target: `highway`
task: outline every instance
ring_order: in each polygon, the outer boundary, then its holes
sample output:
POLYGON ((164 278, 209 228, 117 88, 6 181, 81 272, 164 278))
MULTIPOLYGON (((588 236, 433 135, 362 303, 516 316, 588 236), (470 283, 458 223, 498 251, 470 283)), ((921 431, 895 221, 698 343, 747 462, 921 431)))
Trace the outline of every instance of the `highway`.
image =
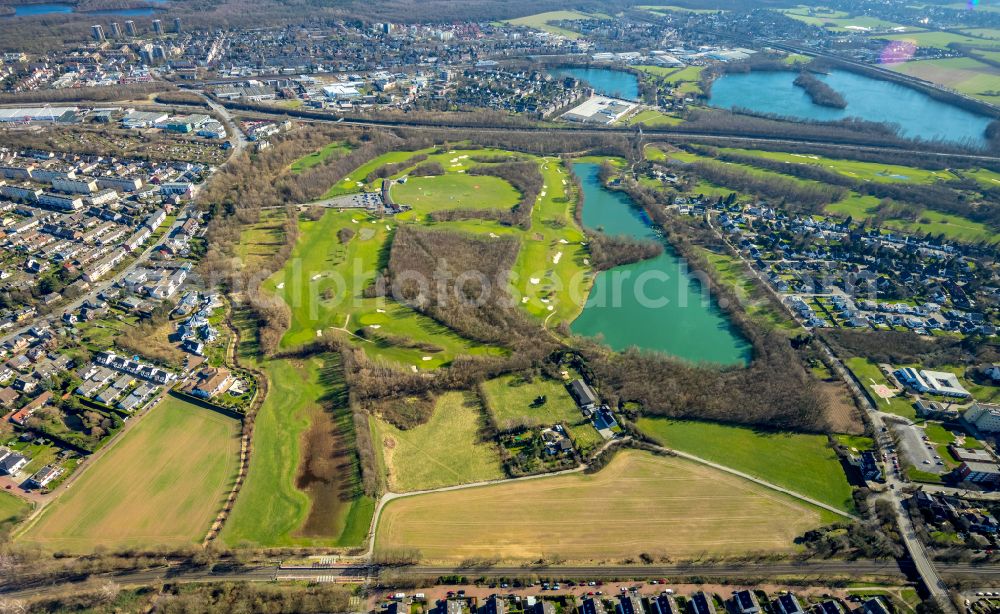
MULTIPOLYGON (((338 116, 321 117, 318 112, 306 112, 258 107, 246 108, 236 104, 225 105, 221 104, 224 108, 263 118, 284 119, 314 123, 332 123, 368 127, 403 128, 442 131, 454 130, 471 131, 482 134, 508 134, 512 133, 533 134, 537 133, 575 135, 636 135, 636 128, 586 128, 570 126, 559 128, 535 126, 488 127, 469 124, 439 124, 417 121, 395 121, 353 118, 338 116)), ((932 150, 833 142, 807 138, 792 138, 722 134, 716 132, 687 130, 683 131, 644 129, 643 135, 657 140, 686 139, 695 139, 725 144, 738 143, 765 145, 811 145, 852 152, 907 154, 938 157, 945 160, 958 160, 1000 163, 1000 156, 983 153, 960 153, 936 152, 932 150)))

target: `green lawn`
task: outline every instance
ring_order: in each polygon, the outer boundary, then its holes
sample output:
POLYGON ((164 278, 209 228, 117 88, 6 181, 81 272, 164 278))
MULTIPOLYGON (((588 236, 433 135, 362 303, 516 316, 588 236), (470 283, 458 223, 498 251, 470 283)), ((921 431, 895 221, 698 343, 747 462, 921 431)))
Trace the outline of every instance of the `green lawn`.
POLYGON ((580 452, 585 454, 599 446, 603 440, 590 422, 585 419, 562 382, 539 377, 527 382, 522 376, 513 375, 498 378, 485 382, 482 387, 486 397, 487 405, 500 429, 505 430, 521 425, 530 427, 545 426, 561 423, 567 426, 568 433, 580 452), (538 407, 532 406, 538 396, 546 396, 546 402, 538 407))
POLYGON ((648 109, 634 115, 621 122, 625 125, 631 125, 642 124, 648 127, 673 126, 684 122, 682 118, 672 115, 668 115, 656 110, 648 109))
POLYGON ((322 148, 297 160, 290 165, 289 170, 293 173, 297 174, 314 167, 324 162, 334 156, 338 157, 349 151, 349 147, 343 143, 334 141, 328 144, 322 148))
POLYGON ((356 496, 330 512, 335 514, 332 534, 324 536, 307 536, 300 533, 309 515, 312 502, 309 494, 297 487, 305 432, 324 409, 318 402, 332 392, 323 374, 324 360, 318 356, 303 361, 273 360, 262 365, 270 383, 269 393, 256 418, 253 451, 246 481, 222 533, 223 540, 231 546, 250 545, 269 547, 290 546, 356 546, 364 542, 374 505, 370 499, 356 496))
POLYGON ((861 28, 868 29, 886 29, 904 27, 899 24, 868 16, 852 16, 842 11, 814 9, 810 15, 810 8, 799 7, 791 9, 785 9, 780 12, 791 18, 813 26, 823 27, 833 32, 844 32, 861 28))
POLYGON ((574 209, 577 204, 567 172, 562 162, 555 158, 546 158, 539 161, 544 181, 543 189, 532 211, 531 228, 523 237, 521 249, 512 271, 513 295, 529 313, 537 317, 548 319, 548 328, 553 329, 560 321, 571 322, 580 312, 593 282, 593 273, 586 262, 587 252, 583 245, 584 235, 574 217, 574 209))
POLYGON ((749 474, 848 512, 853 511, 852 491, 835 452, 829 447, 827 437, 822 435, 760 432, 749 428, 704 422, 649 418, 641 418, 637 423, 638 428, 664 445, 749 474))
POLYGON ((331 198, 335 196, 363 191, 366 185, 366 179, 369 174, 384 165, 400 163, 419 153, 427 154, 433 151, 433 147, 418 151, 395 151, 384 154, 364 164, 350 173, 347 177, 329 188, 321 199, 331 198))
POLYGON ((31 508, 30 504, 24 500, 12 494, 0 491, 0 536, 6 535, 16 523, 20 521, 31 508))
POLYGON ((365 298, 362 293, 375 277, 395 223, 391 220, 378 220, 363 213, 328 210, 319 221, 300 220, 300 237, 291 257, 283 270, 276 273, 264 283, 263 288, 282 298, 291 307, 291 325, 282 340, 283 347, 296 347, 326 335, 337 335, 348 339, 364 348, 369 355, 390 360, 404 366, 427 370, 449 363, 457 354, 500 353, 499 349, 486 347, 463 338, 437 322, 389 299, 365 298), (436 351, 362 340, 353 334, 362 327, 371 327, 374 331, 436 346, 436 351), (345 227, 354 230, 355 234, 346 245, 341 244, 336 232, 345 227))
POLYGON ((507 182, 498 177, 448 173, 441 176, 409 177, 405 184, 397 184, 392 187, 392 197, 394 202, 412 207, 418 215, 442 210, 459 209, 490 209, 509 210, 518 203, 519 193, 507 182))
POLYGON ((387 471, 390 490, 394 492, 406 492, 502 478, 504 474, 500 462, 499 454, 492 441, 481 441, 479 434, 483 419, 479 399, 473 393, 449 392, 438 399, 431 417, 426 423, 404 431, 380 420, 376 422, 377 437, 374 445, 380 446, 387 471))
POLYGON ((872 385, 881 385, 892 388, 888 381, 878 366, 864 358, 853 357, 844 361, 846 365, 853 373, 880 410, 891 413, 911 419, 916 419, 916 412, 911 401, 906 396, 897 396, 882 400, 872 389, 872 385))
POLYGON ((754 282, 749 275, 741 261, 730 256, 702 249, 702 253, 714 267, 721 282, 733 289, 747 313, 769 327, 789 331, 797 331, 801 327, 784 312, 774 306, 767 299, 753 299, 754 282))

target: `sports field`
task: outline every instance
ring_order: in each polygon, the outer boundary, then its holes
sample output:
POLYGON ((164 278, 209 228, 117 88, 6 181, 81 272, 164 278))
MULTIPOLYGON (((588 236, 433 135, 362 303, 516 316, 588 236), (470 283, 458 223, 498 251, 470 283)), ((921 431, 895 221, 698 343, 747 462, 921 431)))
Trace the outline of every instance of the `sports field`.
POLYGON ((401 430, 381 420, 376 421, 377 438, 374 445, 380 446, 387 473, 389 487, 392 492, 406 492, 503 478, 504 473, 501 467, 499 455, 492 441, 482 442, 479 435, 483 420, 479 399, 474 394, 459 392, 448 392, 437 399, 432 416, 426 423, 407 430, 401 430))
POLYGON ((100 458, 81 468, 82 474, 18 539, 21 543, 38 545, 48 549, 82 553, 98 547, 115 548, 162 545, 179 546, 201 542, 221 508, 238 468, 240 422, 173 397, 168 397, 147 414, 100 458))
POLYGON ((787 552, 796 550, 793 540, 798 535, 829 520, 816 509, 742 479, 682 459, 656 456, 637 451, 622 451, 599 473, 588 475, 581 473, 403 498, 389 503, 383 510, 377 532, 375 549, 416 548, 427 561, 452 562, 474 557, 494 557, 506 561, 531 560, 601 561, 635 558, 640 553, 677 558, 741 553, 750 551, 787 552))
POLYGON ((827 436, 779 432, 764 432, 745 427, 732 426, 714 423, 653 418, 642 418, 636 422, 640 430, 669 448, 685 452, 748 474, 846 511, 854 511, 851 489, 835 452, 829 447, 827 436))

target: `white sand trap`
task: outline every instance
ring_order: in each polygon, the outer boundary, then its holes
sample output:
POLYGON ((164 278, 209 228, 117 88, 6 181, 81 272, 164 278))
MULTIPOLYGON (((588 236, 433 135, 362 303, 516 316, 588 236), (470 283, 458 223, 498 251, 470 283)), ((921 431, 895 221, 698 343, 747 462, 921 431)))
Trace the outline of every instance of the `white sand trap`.
POLYGON ((522 303, 528 303, 529 301, 529 297, 522 297, 522 303))
POLYGON ((321 278, 322 276, 322 274, 315 274, 311 279, 311 281, 315 281, 321 278))
POLYGON ((381 325, 375 324, 371 324, 373 325, 369 325, 369 327, 376 330, 381 328, 381 325))
POLYGON ((457 173, 465 173, 465 170, 463 169, 459 170, 458 169, 457 173))
POLYGON ((376 310, 377 313, 386 313, 386 310, 378 308, 376 310))
POLYGON ((554 306, 553 305, 550 305, 546 307, 548 311, 552 311, 554 310, 554 306))
POLYGON ((392 231, 392 227, 390 225, 386 224, 385 226, 386 230, 392 231))
POLYGON ((450 164, 454 165, 458 163, 459 159, 460 158, 454 158, 450 160, 450 164))
POLYGON ((490 238, 499 238, 499 235, 496 234, 492 232, 489 233, 490 238))
POLYGON ((317 329, 316 332, 316 336, 318 337, 322 337, 323 334, 321 329, 317 329))
POLYGON ((532 285, 537 285, 540 283, 540 279, 538 278, 530 278, 529 280, 532 285))
POLYGON ((358 224, 359 222, 359 221, 355 219, 351 219, 352 223, 358 224))
POLYGON ((553 258, 553 264, 558 264, 562 258, 563 252, 559 251, 553 258))
POLYGON ((540 301, 545 304, 549 303, 551 301, 548 299, 544 299, 540 299, 540 301))
POLYGON ((559 242, 559 243, 563 244, 567 244, 569 243, 568 241, 564 239, 560 239, 559 242))
POLYGON ((359 182, 361 181, 357 182, 356 181, 356 185, 359 187, 362 187, 364 185, 363 182, 359 182))
POLYGON ((567 185, 567 180, 563 179, 562 181, 562 185, 567 185))
POLYGON ((588 258, 585 258, 583 261, 584 264, 588 266, 590 265, 590 262, 588 258))
POLYGON ((471 156, 467 155, 461 155, 463 156, 459 156, 458 159, 467 159, 471 156))
POLYGON ((375 224, 379 223, 378 222, 377 220, 371 220, 370 223, 375 224))
POLYGON ((280 282, 282 283, 277 284, 276 288, 280 290, 281 289, 283 289, 285 285, 284 282, 280 282))
POLYGON ((418 372, 418 370, 416 366, 415 365, 411 365, 411 370, 414 372, 418 372))
POLYGON ((424 361, 428 361, 432 360, 432 357, 430 356, 423 356, 422 359, 424 361))
POLYGON ((547 193, 546 191, 542 191, 540 194, 541 197, 545 197, 547 193))

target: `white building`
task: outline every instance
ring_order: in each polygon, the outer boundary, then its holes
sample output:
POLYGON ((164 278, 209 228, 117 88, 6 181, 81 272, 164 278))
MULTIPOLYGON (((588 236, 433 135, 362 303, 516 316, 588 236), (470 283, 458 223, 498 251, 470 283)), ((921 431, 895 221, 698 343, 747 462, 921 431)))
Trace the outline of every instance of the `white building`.
POLYGON ((975 402, 965 413, 963 417, 969 424, 973 425, 982 432, 1000 432, 1000 405, 975 402))

